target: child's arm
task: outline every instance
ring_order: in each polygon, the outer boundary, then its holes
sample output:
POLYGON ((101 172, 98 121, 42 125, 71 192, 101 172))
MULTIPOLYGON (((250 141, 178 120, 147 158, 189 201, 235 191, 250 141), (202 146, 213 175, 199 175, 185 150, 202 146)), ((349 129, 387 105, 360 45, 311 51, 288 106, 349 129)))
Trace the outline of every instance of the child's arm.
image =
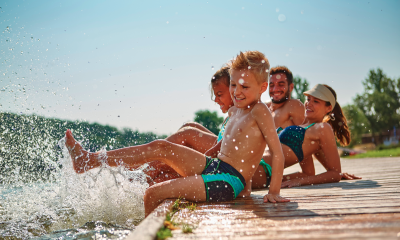
POLYGON ((268 194, 264 196, 264 202, 288 202, 288 199, 283 198, 279 195, 282 181, 284 165, 284 158, 280 142, 276 133, 275 129, 275 125, 271 114, 267 107, 263 104, 256 104, 252 111, 252 116, 256 121, 268 145, 272 158, 272 172, 271 181, 268 194))
POLYGON ((217 156, 220 151, 222 140, 220 141, 210 149, 205 152, 205 156, 210 156, 212 158, 217 158, 217 156))

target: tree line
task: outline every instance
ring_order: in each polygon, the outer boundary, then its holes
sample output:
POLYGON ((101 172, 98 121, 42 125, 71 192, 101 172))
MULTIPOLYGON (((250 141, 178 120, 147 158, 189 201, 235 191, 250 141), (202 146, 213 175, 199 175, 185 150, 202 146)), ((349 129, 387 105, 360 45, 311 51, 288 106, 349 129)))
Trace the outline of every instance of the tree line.
POLYGON ((83 147, 93 152, 104 148, 108 150, 146 143, 150 142, 156 139, 165 138, 165 135, 158 135, 152 132, 140 133, 139 131, 126 128, 119 130, 115 127, 80 121, 73 121, 50 118, 34 115, 22 115, 11 113, 0 113, 0 184, 22 181, 51 180, 53 172, 62 167, 58 162, 62 153, 58 143, 64 136, 66 129, 71 129, 76 139, 81 142, 83 147))

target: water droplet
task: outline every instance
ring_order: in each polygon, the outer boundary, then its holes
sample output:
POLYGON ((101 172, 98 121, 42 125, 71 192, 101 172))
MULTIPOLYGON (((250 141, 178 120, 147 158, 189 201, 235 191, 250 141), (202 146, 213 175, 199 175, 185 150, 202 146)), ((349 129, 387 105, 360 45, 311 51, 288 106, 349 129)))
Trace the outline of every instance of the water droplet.
POLYGON ((248 69, 251 69, 251 66, 248 66, 248 69))
POLYGON ((240 172, 243 172, 242 168, 241 170, 240 168, 240 172))
POLYGON ((250 152, 253 153, 253 151, 250 152))
POLYGON ((281 77, 282 76, 278 75, 277 74, 276 79, 280 79, 281 77))
POLYGON ((311 144, 315 144, 315 142, 313 141, 311 141, 311 144))
POLYGON ((244 79, 239 79, 238 83, 239 81, 239 84, 243 85, 244 83, 244 79))
POLYGON ((248 138, 248 135, 246 135, 246 138, 248 138))
POLYGON ((278 17, 278 19, 280 22, 284 22, 286 20, 286 16, 284 14, 280 14, 278 17))
POLYGON ((241 161, 242 162, 244 162, 243 158, 241 161))
POLYGON ((252 165, 252 168, 255 168, 255 165, 252 165))
POLYGON ((239 147, 235 146, 235 149, 238 150, 238 148, 239 147))
POLYGON ((235 142, 235 139, 233 139, 233 142, 235 142))
POLYGON ((265 63, 265 60, 260 61, 263 63, 265 63))

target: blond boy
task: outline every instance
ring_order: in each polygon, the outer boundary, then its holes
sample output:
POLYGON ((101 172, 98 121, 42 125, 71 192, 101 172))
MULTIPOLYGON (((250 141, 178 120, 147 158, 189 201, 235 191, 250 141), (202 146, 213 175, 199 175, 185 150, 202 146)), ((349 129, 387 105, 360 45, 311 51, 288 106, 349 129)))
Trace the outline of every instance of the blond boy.
POLYGON ((66 145, 70 152, 76 172, 80 173, 99 166, 105 163, 111 166, 126 165, 131 166, 151 161, 157 159, 169 165, 183 177, 153 185, 146 190, 144 200, 146 217, 165 199, 182 197, 190 201, 225 201, 235 199, 252 177, 258 165, 267 143, 273 156, 272 165, 272 177, 269 192, 264 198, 264 202, 285 202, 290 201, 279 196, 284 166, 284 159, 280 143, 276 133, 273 119, 266 105, 260 101, 261 94, 267 90, 268 80, 269 63, 263 54, 257 51, 250 51, 239 54, 230 64, 231 81, 230 86, 230 93, 235 105, 229 109, 229 121, 226 127, 223 139, 208 152, 208 157, 192 149, 163 140, 157 140, 147 144, 108 151, 105 156, 99 153, 87 153, 75 140, 68 129, 66 135, 66 145))

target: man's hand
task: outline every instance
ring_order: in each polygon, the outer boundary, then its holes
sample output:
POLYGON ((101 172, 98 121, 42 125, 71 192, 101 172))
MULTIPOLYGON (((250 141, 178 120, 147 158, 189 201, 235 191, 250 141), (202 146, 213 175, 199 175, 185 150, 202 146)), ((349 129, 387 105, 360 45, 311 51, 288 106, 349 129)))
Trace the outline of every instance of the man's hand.
POLYGON ((340 179, 343 180, 348 180, 363 179, 360 177, 358 177, 353 174, 345 173, 341 173, 342 178, 340 179))
POLYGON ((288 202, 291 200, 281 197, 280 195, 276 194, 268 194, 264 196, 264 201, 265 203, 268 202, 274 203, 279 202, 288 202))
POLYGON ((290 180, 282 182, 281 187, 282 188, 288 188, 301 186, 299 179, 293 179, 295 180, 290 180))

